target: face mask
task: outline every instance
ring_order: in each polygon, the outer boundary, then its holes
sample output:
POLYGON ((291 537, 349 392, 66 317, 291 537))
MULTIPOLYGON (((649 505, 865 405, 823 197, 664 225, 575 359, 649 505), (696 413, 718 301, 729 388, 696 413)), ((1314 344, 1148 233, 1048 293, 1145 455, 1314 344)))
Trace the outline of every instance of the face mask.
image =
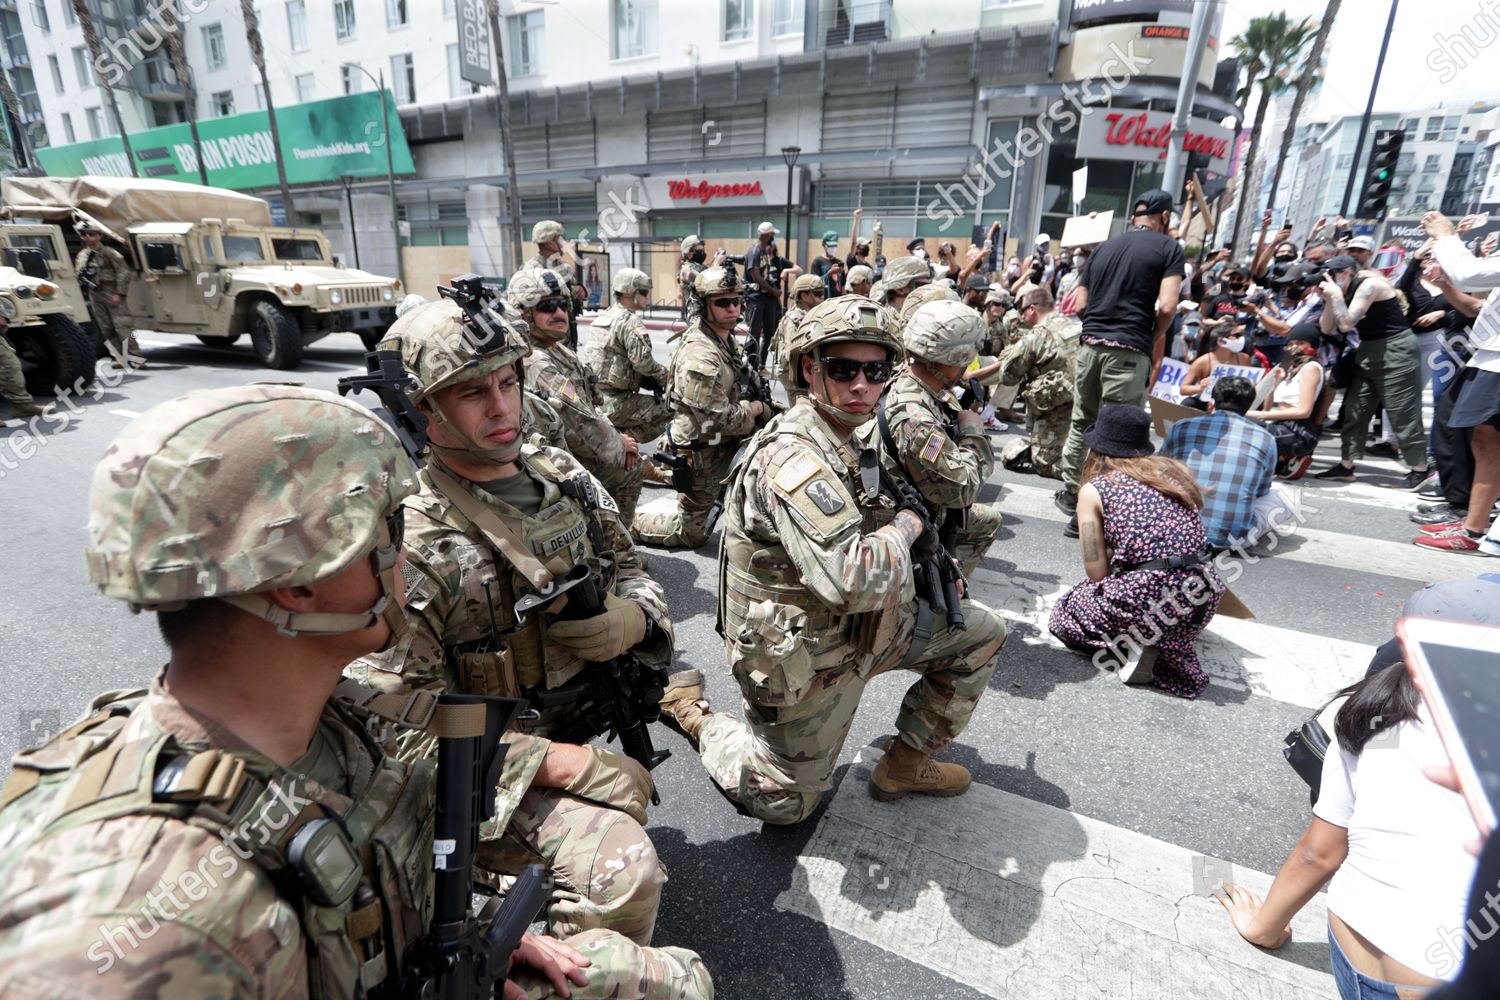
POLYGON ((913 256, 925 260, 927 259, 927 252, 922 248, 918 248, 913 251, 913 256))
POLYGON ((1241 336, 1224 341, 1224 346, 1233 352, 1239 353, 1243 350, 1245 342, 1245 338, 1241 336))
POLYGON ((691 253, 690 258, 694 263, 702 263, 706 261, 706 250, 696 250, 691 253))

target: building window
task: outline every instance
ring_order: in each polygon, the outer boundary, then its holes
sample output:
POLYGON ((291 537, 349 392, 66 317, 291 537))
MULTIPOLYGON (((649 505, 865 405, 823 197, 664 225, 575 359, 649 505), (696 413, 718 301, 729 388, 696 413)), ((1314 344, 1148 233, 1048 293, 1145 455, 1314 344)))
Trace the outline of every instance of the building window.
POLYGON ((749 39, 752 35, 753 27, 753 0, 724 0, 724 21, 723 40, 727 42, 749 39))
POLYGON ((65 0, 62 5, 64 15, 65 25, 72 26, 77 24, 76 15, 72 7, 71 0, 65 0))
POLYGON ((69 114, 65 112, 62 115, 62 121, 67 142, 71 144, 77 141, 74 125, 69 114))
POLYGON ((214 92, 211 97, 210 105, 213 116, 222 117, 235 114, 233 93, 229 91, 214 92))
POLYGON ((414 102, 415 83, 413 58, 410 52, 391 56, 392 90, 397 105, 409 104, 414 102))
POLYGON ((227 59, 223 29, 221 25, 217 23, 203 27, 203 41, 206 54, 207 67, 211 70, 221 69, 226 65, 227 59))
POLYGON ((343 93, 348 94, 353 94, 361 91, 363 87, 363 75, 357 63, 347 63, 342 66, 342 73, 343 93))
POLYGON ((353 0, 334 0, 334 8, 336 36, 340 40, 352 39, 356 35, 356 18, 353 0))
POLYGON ((1442 125, 1442 118, 1429 118, 1426 122, 1424 137, 1424 141, 1437 141, 1442 125))
POLYGON ((81 89, 85 89, 95 86, 96 84, 90 60, 88 49, 82 45, 73 49, 76 75, 81 89))
POLYGON ((462 78, 459 46, 455 43, 446 46, 450 96, 455 97, 468 96, 479 92, 478 86, 462 78))
POLYGON ((1441 159, 1440 155, 1428 155, 1425 160, 1423 168, 1424 172, 1435 172, 1439 170, 1441 159))
POLYGON ((59 60, 56 55, 49 54, 47 58, 52 78, 56 92, 60 95, 65 93, 65 87, 59 60))
POLYGON ((542 75, 543 11, 537 10, 508 18, 510 41, 510 72, 512 76, 542 75))
POLYGON ((614 36, 614 46, 613 59, 623 59, 653 55, 657 53, 658 0, 613 0, 614 36))
POLYGON ((1443 127, 1440 139, 1444 141, 1450 141, 1456 138, 1458 126, 1460 119, 1456 117, 1444 119, 1443 127))
POLYGON ((445 18, 454 17, 456 13, 455 4, 455 0, 443 0, 443 15, 445 18))
POLYGON ((779 37, 804 34, 804 0, 774 0, 773 15, 773 36, 779 37))
POLYGON ((309 46, 308 42, 305 0, 288 0, 286 7, 290 46, 293 52, 307 50, 309 46))
POLYGON ((305 103, 314 99, 314 74, 310 73, 296 75, 295 82, 298 98, 298 103, 305 103))
POLYGON ((386 0, 387 25, 392 28, 408 25, 409 21, 409 16, 407 0, 386 0))
MULTIPOLYGON (((45 0, 33 0, 32 11, 33 22, 44 32, 50 32, 50 22, 45 2, 45 0)), ((65 2, 71 2, 71 0, 65 0, 65 2)))
POLYGON ((104 132, 103 118, 100 107, 87 108, 85 112, 90 139, 103 138, 104 132))

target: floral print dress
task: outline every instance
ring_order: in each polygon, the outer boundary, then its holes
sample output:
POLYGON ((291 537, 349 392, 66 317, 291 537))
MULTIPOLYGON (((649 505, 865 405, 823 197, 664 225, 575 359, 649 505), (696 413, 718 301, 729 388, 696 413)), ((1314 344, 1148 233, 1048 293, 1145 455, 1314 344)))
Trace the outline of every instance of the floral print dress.
POLYGON ((1211 561, 1188 568, 1127 570, 1127 566, 1202 551, 1207 544, 1201 514, 1121 472, 1109 472, 1090 480, 1102 499, 1105 544, 1111 552, 1111 575, 1099 581, 1082 580, 1056 603, 1049 620, 1049 630, 1069 647, 1085 651, 1103 650, 1123 660, 1132 644, 1160 647, 1152 684, 1174 695, 1193 699, 1208 685, 1209 677, 1201 668, 1193 642, 1214 614, 1225 585, 1211 561))

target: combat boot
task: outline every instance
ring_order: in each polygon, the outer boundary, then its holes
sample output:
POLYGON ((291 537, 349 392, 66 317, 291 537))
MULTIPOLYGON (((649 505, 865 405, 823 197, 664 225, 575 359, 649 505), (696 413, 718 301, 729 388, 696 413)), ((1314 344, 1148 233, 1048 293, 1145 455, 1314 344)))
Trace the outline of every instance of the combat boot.
POLYGON ((704 678, 701 670, 690 669, 677 672, 669 676, 666 690, 660 702, 663 723, 685 737, 697 750, 699 733, 706 719, 712 714, 709 703, 704 694, 704 678))
POLYGON ((898 736, 893 738, 885 753, 876 765, 869 780, 869 787, 872 797, 882 801, 892 801, 913 793, 944 797, 956 796, 965 793, 971 782, 969 771, 960 765, 933 761, 927 754, 913 748, 898 736))
POLYGON ((11 405, 12 414, 18 417, 37 416, 45 414, 49 408, 37 404, 33 401, 26 402, 12 402, 11 405))

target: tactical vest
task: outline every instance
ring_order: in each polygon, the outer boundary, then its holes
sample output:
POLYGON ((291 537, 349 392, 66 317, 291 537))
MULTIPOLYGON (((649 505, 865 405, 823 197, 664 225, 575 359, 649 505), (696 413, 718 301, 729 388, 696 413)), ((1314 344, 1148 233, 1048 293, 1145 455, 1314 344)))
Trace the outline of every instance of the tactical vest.
POLYGON ((866 492, 857 477, 858 455, 851 446, 810 438, 806 428, 786 425, 788 414, 779 415, 753 439, 731 473, 719 567, 720 623, 732 669, 741 683, 759 691, 758 704, 794 703, 816 673, 851 668, 862 669, 873 663, 873 654, 889 641, 896 616, 877 613, 842 614, 829 607, 801 582, 799 569, 775 537, 753 537, 745 526, 745 505, 761 506, 748 485, 757 455, 783 437, 796 437, 811 445, 829 461, 829 470, 849 488, 863 512, 862 525, 868 527, 879 510, 889 519, 888 500, 866 492))
POLYGON ((635 327, 630 321, 635 314, 616 303, 593 323, 594 339, 579 354, 596 374, 601 392, 608 390, 617 393, 635 393, 640 389, 641 377, 631 362, 622 341, 625 337, 636 336, 635 327))
MULTIPOLYGON (((586 471, 564 472, 545 452, 525 445, 519 459, 543 484, 543 500, 536 514, 525 515, 475 495, 462 481, 439 467, 422 472, 436 490, 425 490, 405 502, 432 520, 464 532, 463 544, 476 546, 492 571, 470 569, 463 577, 465 620, 443 636, 445 657, 463 693, 522 698, 539 689, 559 687, 571 680, 585 664, 573 658, 546 654, 542 605, 519 621, 514 607, 522 596, 545 591, 580 566, 599 574, 605 590, 614 587, 614 559, 599 554, 605 544, 597 513, 582 497, 584 481, 596 492, 598 509, 617 510, 612 499, 586 471), (437 482, 446 473, 451 482, 437 482)), ((548 716, 537 725, 520 727, 546 735, 548 716)), ((461 553, 450 546, 447 556, 467 565, 461 553)))
POLYGON ((727 344, 709 329, 699 325, 690 325, 668 366, 669 398, 674 412, 668 430, 669 442, 678 447, 698 448, 723 446, 734 450, 740 440, 722 437, 714 442, 700 440, 699 418, 687 410, 710 406, 712 393, 707 387, 710 381, 725 394, 729 405, 738 405, 742 398, 738 378, 739 371, 745 363, 743 356, 732 343, 727 344), (684 372, 691 372, 695 377, 690 377, 684 372))
POLYGON ((48 836, 82 825, 134 816, 166 816, 214 834, 261 871, 300 920, 308 967, 308 992, 311 997, 364 997, 399 973, 405 952, 431 919, 430 872, 436 778, 430 764, 405 764, 385 756, 353 714, 332 701, 326 706, 319 727, 351 760, 352 804, 340 818, 318 802, 309 802, 287 823, 284 791, 296 792, 297 777, 258 754, 220 749, 190 749, 148 723, 148 739, 127 739, 122 732, 147 695, 145 690, 104 694, 91 705, 89 715, 42 746, 18 755, 0 798, 0 809, 46 807, 46 823, 29 836, 30 850, 38 850, 48 836), (335 827, 347 833, 347 838, 333 838, 335 827), (37 794, 51 798, 32 805, 37 794))

